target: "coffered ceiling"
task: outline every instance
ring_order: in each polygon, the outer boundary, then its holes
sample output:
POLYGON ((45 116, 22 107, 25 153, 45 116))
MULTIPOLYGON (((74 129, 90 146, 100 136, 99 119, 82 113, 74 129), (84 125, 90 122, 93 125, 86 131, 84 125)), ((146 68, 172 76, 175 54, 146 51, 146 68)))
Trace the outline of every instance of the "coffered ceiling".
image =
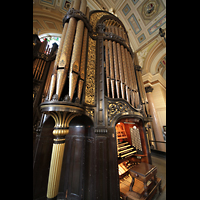
MULTIPOLYGON (((90 10, 105 10, 110 12, 116 15, 124 24, 129 36, 130 44, 134 52, 139 52, 140 63, 144 63, 145 57, 142 55, 147 54, 150 48, 146 46, 151 46, 157 42, 161 42, 162 39, 159 35, 159 28, 161 27, 166 31, 166 0, 87 0, 87 4, 90 10), (147 49, 144 52, 143 49, 147 49)), ((62 20, 69 8, 70 4, 72 0, 33 0, 33 33, 37 33, 40 37, 50 35, 57 36, 61 36, 63 27, 62 24, 62 20)), ((161 55, 162 57, 165 55, 161 55)))
MULTIPOLYGON (((159 29, 161 26, 164 30, 166 27, 166 0, 87 0, 90 10, 99 9, 109 11, 114 13, 124 24, 128 32, 131 45, 134 51, 138 50, 139 48, 143 46, 148 42, 149 42, 158 35, 159 29)), ((39 30, 39 35, 46 33, 54 33, 58 35, 62 33, 62 19, 68 10, 71 0, 33 0, 33 32, 38 32, 39 30)))

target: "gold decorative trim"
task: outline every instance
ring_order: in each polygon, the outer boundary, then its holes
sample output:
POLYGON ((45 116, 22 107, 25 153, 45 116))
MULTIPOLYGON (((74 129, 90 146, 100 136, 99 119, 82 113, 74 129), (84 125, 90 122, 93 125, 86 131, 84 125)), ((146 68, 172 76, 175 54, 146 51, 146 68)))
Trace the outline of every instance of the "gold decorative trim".
MULTIPOLYGON (((66 108, 70 109, 82 111, 84 111, 84 109, 79 107, 72 106, 66 105, 52 105, 52 107, 57 108, 63 108, 68 109, 66 108)), ((51 107, 51 105, 41 105, 41 109, 48 107, 51 107)), ((70 112, 75 112, 71 110, 70 112)))
POLYGON ((105 15, 109 15, 109 13, 101 12, 97 12, 93 13, 90 17, 90 24, 92 25, 93 31, 94 32, 96 32, 96 26, 97 22, 101 17, 105 15))
POLYGON ((95 105, 95 78, 96 54, 96 41, 89 37, 88 55, 87 67, 86 78, 85 96, 85 103, 91 105, 95 105))
POLYGON ((50 169, 48 183, 47 194, 47 198, 51 198, 55 197, 58 193, 60 177, 61 173, 62 164, 64 151, 65 143, 61 144, 53 144, 52 154, 51 159, 50 169))

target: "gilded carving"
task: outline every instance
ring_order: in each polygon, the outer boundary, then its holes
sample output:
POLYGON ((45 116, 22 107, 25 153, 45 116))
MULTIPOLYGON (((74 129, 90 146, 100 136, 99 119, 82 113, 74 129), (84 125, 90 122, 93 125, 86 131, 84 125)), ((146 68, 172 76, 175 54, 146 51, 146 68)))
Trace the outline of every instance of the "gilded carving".
POLYGON ((109 126, 114 117, 115 116, 120 113, 131 111, 130 110, 129 105, 124 102, 119 101, 115 102, 108 101, 108 122, 109 126))
POLYGON ((85 110, 86 114, 92 118, 93 120, 94 116, 94 109, 92 109, 86 108, 85 110))
POLYGON ((142 116, 140 112, 141 111, 141 107, 140 109, 136 109, 131 106, 127 101, 126 103, 124 99, 123 101, 108 101, 108 125, 110 126, 113 120, 116 115, 126 113, 128 112, 130 115, 130 113, 134 113, 135 115, 142 116))
POLYGON ((90 16, 90 24, 92 25, 93 31, 94 32, 96 32, 96 26, 97 22, 101 17, 105 15, 110 15, 108 13, 100 12, 96 12, 90 16))
POLYGON ((90 105, 94 105, 95 103, 95 75, 96 57, 96 41, 89 37, 88 55, 87 67, 86 78, 85 96, 85 103, 90 105))

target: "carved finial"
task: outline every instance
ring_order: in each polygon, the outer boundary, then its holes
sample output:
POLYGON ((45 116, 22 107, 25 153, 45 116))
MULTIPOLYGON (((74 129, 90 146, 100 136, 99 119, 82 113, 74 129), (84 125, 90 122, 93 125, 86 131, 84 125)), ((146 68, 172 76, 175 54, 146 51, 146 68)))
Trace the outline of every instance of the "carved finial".
POLYGON ((69 102, 70 100, 70 98, 68 94, 66 95, 65 96, 63 101, 65 101, 69 102))
POLYGON ((58 101, 58 95, 56 94, 54 94, 51 101, 58 101))

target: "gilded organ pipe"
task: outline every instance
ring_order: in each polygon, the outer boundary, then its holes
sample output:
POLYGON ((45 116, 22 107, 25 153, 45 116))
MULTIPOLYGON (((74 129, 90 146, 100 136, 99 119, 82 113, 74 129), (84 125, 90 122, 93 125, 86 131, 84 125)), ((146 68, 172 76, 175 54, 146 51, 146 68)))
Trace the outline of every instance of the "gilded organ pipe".
POLYGON ((57 71, 57 67, 60 60, 61 52, 62 50, 65 37, 68 25, 68 23, 66 23, 65 22, 64 27, 61 38, 60 43, 57 54, 54 64, 53 72, 52 73, 50 85, 49 90, 49 100, 51 100, 54 90, 55 86, 57 71))
MULTIPOLYGON (((84 30, 84 22, 81 20, 80 19, 77 23, 76 33, 75 36, 74 40, 74 44, 71 61, 70 65, 69 78, 69 92, 70 100, 71 102, 74 94, 74 93, 76 85, 78 79, 80 64, 81 53, 82 45, 82 41, 84 30)), ((82 0, 81 3, 80 7, 80 11, 84 14, 86 14, 86 0, 82 0)))
MULTIPOLYGON (((81 60, 80 69, 80 77, 78 85, 78 98, 80 101, 81 97, 82 91, 84 80, 85 82, 85 72, 86 58, 86 54, 87 44, 88 30, 86 26, 84 29, 83 41, 82 48, 81 60)), ((89 18, 89 9, 87 6, 86 11, 86 16, 88 20, 89 18)))
MULTIPOLYGON (((57 79, 56 90, 56 94, 58 95, 58 99, 59 101, 60 97, 62 90, 63 89, 67 74, 70 62, 71 55, 74 38, 74 34, 76 29, 77 21, 74 17, 71 17, 69 21, 66 34, 65 39, 62 50, 58 68, 57 73, 57 79)), ((74 0, 73 8, 77 10, 79 9, 80 4, 80 0, 74 0)))

